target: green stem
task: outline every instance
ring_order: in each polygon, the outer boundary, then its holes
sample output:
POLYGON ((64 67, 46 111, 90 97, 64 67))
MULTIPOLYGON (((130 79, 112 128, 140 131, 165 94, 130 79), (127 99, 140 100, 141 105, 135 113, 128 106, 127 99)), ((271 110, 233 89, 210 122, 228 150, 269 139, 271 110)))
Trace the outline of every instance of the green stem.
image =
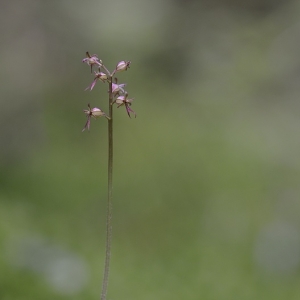
POLYGON ((106 300, 107 291, 108 287, 108 283, 110 264, 111 251, 112 231, 112 186, 113 164, 113 107, 112 102, 113 104, 112 83, 112 76, 110 76, 109 85, 109 110, 108 129, 108 196, 107 209, 106 232, 106 241, 105 262, 104 273, 102 285, 101 300, 106 300))

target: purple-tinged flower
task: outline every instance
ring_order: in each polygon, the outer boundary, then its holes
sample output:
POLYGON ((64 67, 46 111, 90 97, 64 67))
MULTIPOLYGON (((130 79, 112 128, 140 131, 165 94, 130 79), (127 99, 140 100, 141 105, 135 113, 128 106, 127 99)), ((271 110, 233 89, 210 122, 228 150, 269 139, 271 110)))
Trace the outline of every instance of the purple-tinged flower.
POLYGON ((91 74, 92 72, 93 66, 95 65, 99 67, 103 66, 102 65, 102 61, 100 60, 99 59, 97 55, 95 54, 94 54, 91 56, 87 50, 86 54, 86 58, 83 59, 82 62, 87 63, 91 68, 91 74))
POLYGON ((125 93, 124 86, 125 88, 126 84, 122 84, 112 83, 112 93, 115 95, 120 93, 121 91, 121 93, 125 93))
POLYGON ((124 95, 120 95, 115 99, 113 103, 116 103, 118 109, 121 106, 125 106, 126 111, 129 117, 131 118, 130 112, 131 113, 133 113, 136 118, 136 114, 130 107, 132 103, 133 99, 126 98, 128 97, 128 94, 126 92, 124 95))
POLYGON ((116 72, 121 71, 125 71, 129 68, 131 61, 120 61, 117 65, 115 70, 116 72))
POLYGON ((90 104, 88 104, 88 110, 84 110, 84 112, 87 116, 87 121, 82 131, 84 131, 87 127, 88 131, 90 127, 90 121, 92 116, 95 119, 100 118, 98 117, 104 116, 108 119, 110 119, 102 110, 96 107, 91 109, 90 104))
POLYGON ((97 81, 100 80, 104 83, 108 78, 106 73, 94 71, 95 77, 93 81, 90 86, 89 86, 84 90, 88 90, 89 88, 90 92, 94 87, 97 81))

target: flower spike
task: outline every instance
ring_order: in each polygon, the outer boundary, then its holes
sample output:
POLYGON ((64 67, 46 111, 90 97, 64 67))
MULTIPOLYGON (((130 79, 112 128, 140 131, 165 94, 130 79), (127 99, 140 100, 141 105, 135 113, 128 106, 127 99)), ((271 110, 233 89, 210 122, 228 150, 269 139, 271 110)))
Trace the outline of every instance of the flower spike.
POLYGON ((107 124, 108 130, 107 138, 108 136, 108 171, 107 175, 108 191, 107 211, 106 218, 106 236, 105 257, 104 272, 102 284, 101 299, 103 300, 107 299, 108 282, 112 240, 112 225, 111 221, 112 215, 112 205, 113 183, 113 127, 113 105, 116 104, 117 108, 124 106, 127 114, 131 118, 133 114, 136 118, 136 113, 131 108, 133 98, 128 98, 128 94, 125 89, 126 84, 122 83, 118 83, 116 76, 118 72, 126 71, 130 66, 131 62, 122 60, 118 62, 112 72, 109 71, 96 54, 91 55, 86 51, 86 57, 81 61, 89 65, 93 78, 93 82, 84 90, 88 90, 92 91, 99 80, 108 85, 108 102, 109 112, 107 116, 99 107, 91 108, 90 104, 87 104, 88 108, 83 111, 87 119, 84 127, 81 131, 89 130, 90 128, 92 118, 96 119, 104 116, 108 120, 107 124))

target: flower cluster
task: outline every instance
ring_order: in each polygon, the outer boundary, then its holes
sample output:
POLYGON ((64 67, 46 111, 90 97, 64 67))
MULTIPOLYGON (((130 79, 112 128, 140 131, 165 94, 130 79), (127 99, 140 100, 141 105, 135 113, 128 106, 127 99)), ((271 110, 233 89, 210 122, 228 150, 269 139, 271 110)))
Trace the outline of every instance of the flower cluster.
MULTIPOLYGON (((91 71, 92 75, 94 66, 96 69, 94 72, 94 78, 92 82, 85 90, 89 90, 92 91, 98 81, 100 81, 103 83, 108 83, 110 88, 109 87, 110 99, 112 99, 110 105, 116 104, 118 108, 124 106, 127 113, 130 118, 132 113, 136 118, 136 114, 130 107, 132 103, 133 99, 128 98, 128 94, 125 90, 126 84, 123 83, 119 84, 118 80, 115 76, 116 72, 126 71, 130 66, 131 61, 120 61, 116 66, 111 74, 96 54, 90 55, 89 52, 86 52, 86 57, 81 61, 90 66, 91 71)), ((89 103, 88 106, 88 110, 83 110, 88 119, 83 129, 83 132, 87 127, 88 131, 90 127, 90 121, 92 117, 96 119, 102 116, 106 117, 109 120, 111 120, 111 116, 106 115, 99 107, 91 108, 89 103)))

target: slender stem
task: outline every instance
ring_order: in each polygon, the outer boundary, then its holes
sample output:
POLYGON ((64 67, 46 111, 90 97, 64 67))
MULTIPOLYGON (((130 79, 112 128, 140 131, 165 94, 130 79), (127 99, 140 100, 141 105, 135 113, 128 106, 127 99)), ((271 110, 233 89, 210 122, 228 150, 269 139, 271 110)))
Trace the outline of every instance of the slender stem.
POLYGON ((112 186, 113 164, 113 107, 112 102, 113 104, 112 83, 112 76, 110 76, 109 85, 109 110, 108 129, 108 196, 107 209, 106 232, 106 241, 105 262, 104 273, 102 285, 101 300, 106 300, 107 291, 110 265, 111 250, 112 232, 112 186))

